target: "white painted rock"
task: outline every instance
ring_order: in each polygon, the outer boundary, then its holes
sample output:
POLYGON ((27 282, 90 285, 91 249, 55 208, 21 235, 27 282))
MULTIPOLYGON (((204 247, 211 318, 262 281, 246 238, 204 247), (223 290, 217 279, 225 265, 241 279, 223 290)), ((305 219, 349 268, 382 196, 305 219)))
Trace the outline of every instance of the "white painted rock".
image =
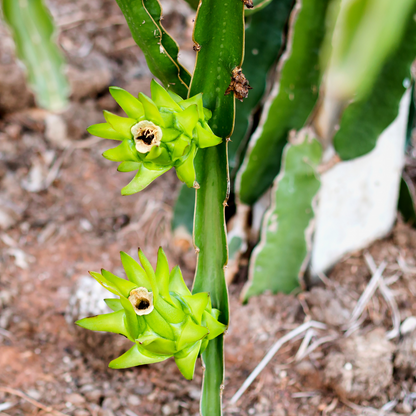
POLYGON ((397 204, 401 174, 404 163, 404 147, 410 99, 410 90, 403 95, 400 105, 399 115, 380 136, 374 150, 366 155, 353 160, 339 163, 322 175, 316 217, 314 240, 311 257, 311 274, 315 275, 320 272, 325 272, 346 254, 366 247, 375 240, 384 237, 391 229, 396 218, 397 204))

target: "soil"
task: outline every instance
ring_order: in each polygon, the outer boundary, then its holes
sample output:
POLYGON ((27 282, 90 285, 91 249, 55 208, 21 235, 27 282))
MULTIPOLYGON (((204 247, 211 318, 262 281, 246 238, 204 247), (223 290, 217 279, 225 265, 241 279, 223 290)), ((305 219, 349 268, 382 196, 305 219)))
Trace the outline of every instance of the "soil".
MULTIPOLYGON (((89 136, 85 131, 88 125, 102 121, 102 109, 118 111, 108 92, 108 85, 126 87, 132 92, 148 92, 151 77, 140 49, 132 41, 127 26, 114 0, 51 0, 49 4, 59 27, 59 40, 68 61, 68 73, 73 91, 69 108, 61 114, 50 114, 35 107, 33 95, 24 86, 24 73, 14 56, 13 44, 5 28, 0 26, 0 75, 0 100, 0 415, 39 415, 53 412, 76 416, 110 416, 197 415, 202 373, 200 363, 193 381, 185 381, 172 360, 153 365, 124 370, 107 369, 108 361, 126 349, 126 342, 117 335, 92 333, 75 328, 73 320, 99 307, 100 289, 88 276, 87 271, 104 268, 123 275, 119 253, 122 249, 134 256, 137 246, 142 247, 154 265, 158 245, 163 246, 172 265, 180 264, 187 282, 191 283, 195 267, 194 251, 174 244, 169 231, 173 205, 180 185, 173 172, 165 174, 140 194, 121 198, 119 189, 128 182, 131 175, 116 172, 116 166, 100 155, 114 143, 89 136)), ((238 301, 244 277, 230 286, 231 324, 225 339, 226 374, 224 395, 225 415, 292 416, 375 414, 411 414, 416 408, 416 278, 416 231, 399 220, 390 235, 372 245, 366 252, 354 253, 341 261, 321 283, 308 292, 289 295, 262 295, 243 305, 238 301), (231 398, 276 341, 310 319, 325 324, 296 336, 283 345, 236 404, 231 404, 231 398), (351 316, 372 275, 365 258, 367 252, 378 265, 387 262, 379 287, 364 306, 362 314, 352 322, 351 316)), ((180 42, 184 61, 191 69, 194 56, 190 34, 193 14, 180 0, 168 0, 165 5, 165 25, 180 42)))

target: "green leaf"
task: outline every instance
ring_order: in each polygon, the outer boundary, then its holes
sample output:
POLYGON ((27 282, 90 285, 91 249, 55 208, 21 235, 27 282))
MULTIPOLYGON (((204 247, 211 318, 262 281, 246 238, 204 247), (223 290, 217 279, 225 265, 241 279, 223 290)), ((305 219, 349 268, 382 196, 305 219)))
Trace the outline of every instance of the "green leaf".
POLYGON ((133 340, 126 328, 124 321, 124 316, 125 314, 124 309, 110 313, 99 315, 82 319, 75 322, 78 325, 83 328, 94 331, 102 331, 120 334, 132 340, 133 340))
POLYGON ((153 331, 160 336, 167 339, 175 340, 175 336, 170 325, 166 321, 158 311, 155 307, 151 313, 147 315, 143 315, 144 320, 153 331))
POLYGON ((144 254, 143 252, 139 247, 138 252, 138 256, 141 263, 143 267, 152 286, 152 288, 154 296, 154 302, 156 303, 159 292, 158 284, 156 280, 156 277, 155 272, 151 264, 144 254))
POLYGON ((186 351, 182 351, 174 356, 175 357, 175 361, 180 371, 185 378, 192 381, 194 375, 196 360, 197 360, 201 344, 201 340, 188 349, 186 351))
POLYGON ((204 312, 203 317, 203 325, 206 326, 209 331, 208 337, 208 341, 216 338, 220 335, 224 333, 224 332, 227 328, 228 327, 220 322, 210 314, 208 312, 204 312))
POLYGON ((139 319, 135 312, 134 308, 130 301, 127 299, 121 296, 120 301, 124 309, 125 315, 125 320, 126 326, 130 335, 133 339, 137 338, 140 332, 139 319))
POLYGON ((260 242, 255 249, 250 259, 250 280, 247 284, 244 291, 244 300, 268 290, 273 293, 280 292, 289 293, 299 286, 299 277, 303 272, 308 251, 308 229, 314 217, 313 203, 320 186, 320 181, 316 170, 320 162, 322 151, 321 145, 310 133, 301 131, 298 139, 302 140, 300 144, 287 144, 284 155, 284 167, 283 171, 276 180, 272 195, 272 206, 266 213, 262 228, 262 234, 260 242))
MULTIPOLYGON (((165 142, 170 142, 177 138, 181 133, 181 132, 173 128, 162 128, 162 142, 167 143, 165 142)), ((173 113, 172 116, 173 118, 173 113)))
POLYGON ((345 109, 340 122, 339 129, 333 138, 335 150, 343 160, 349 160, 363 155, 374 149, 378 138, 381 134, 393 121, 397 117, 402 96, 410 84, 411 76, 410 68, 416 54, 416 23, 412 16, 407 23, 404 39, 392 56, 387 60, 376 80, 373 88, 367 98, 355 100, 345 109))
POLYGON ((102 272, 102 276, 119 291, 120 294, 125 297, 128 297, 131 291, 132 290, 138 286, 136 284, 125 279, 123 279, 113 274, 108 271, 103 269, 102 272))
POLYGON ((122 296, 118 287, 113 283, 107 280, 102 274, 95 272, 89 272, 90 275, 99 283, 106 289, 110 291, 112 293, 119 296, 122 296))
POLYGON ((178 324, 183 322, 185 318, 185 314, 182 309, 181 303, 174 297, 172 298, 170 304, 163 298, 159 296, 157 302, 155 306, 157 310, 164 319, 172 324, 178 324))
POLYGON ((152 79, 150 87, 151 91, 151 96, 153 101, 159 109, 161 107, 167 108, 171 110, 178 111, 182 111, 181 107, 175 101, 162 86, 153 79, 152 79))
POLYGON ((116 131, 107 123, 101 123, 99 124, 94 124, 87 128, 87 131, 92 135, 103 138, 108 139, 121 141, 121 140, 130 138, 131 137, 130 133, 129 135, 125 135, 120 133, 116 131))
POLYGON ((162 127, 166 126, 155 103, 148 97, 144 94, 143 93, 139 93, 139 99, 140 101, 143 105, 145 113, 146 119, 151 121, 155 123, 157 125, 162 127))
POLYGON ((139 192, 147 187, 154 180, 161 175, 169 170, 171 166, 162 167, 155 170, 151 170, 145 167, 142 163, 138 171, 130 183, 122 189, 121 194, 124 195, 130 195, 139 192))
POLYGON ((175 119, 179 129, 183 131, 190 137, 192 137, 194 129, 199 118, 197 105, 191 105, 181 112, 174 114, 175 119))
POLYGON ((135 119, 123 117, 114 114, 104 109, 103 113, 106 120, 109 125, 116 131, 128 138, 132 138, 131 127, 137 123, 135 119))
POLYGON ((125 90, 118 87, 113 86, 109 88, 111 94, 115 100, 120 106, 124 111, 129 118, 137 120, 144 115, 144 110, 142 104, 131 94, 125 90))
POLYGON ((115 369, 119 369, 132 367, 142 365, 155 363, 163 361, 170 357, 170 355, 163 355, 155 354, 145 350, 144 348, 136 344, 125 353, 121 356, 114 360, 110 362, 109 367, 115 369))
POLYGON ((193 105, 197 105, 198 112, 198 116, 200 120, 204 120, 204 110, 202 98, 202 93, 198 94, 185 100, 182 100, 179 104, 182 109, 185 109, 193 105))
POLYGON ((128 279, 135 284, 136 287, 143 287, 150 291, 154 292, 151 282, 148 277, 146 273, 140 265, 130 256, 124 252, 120 253, 122 263, 128 279))
POLYGON ((135 171, 139 169, 141 165, 141 162, 121 162, 117 169, 120 172, 128 172, 135 171))
POLYGON ((260 4, 264 5, 266 1, 254 3, 254 9, 245 9, 246 16, 252 10, 257 10, 256 14, 247 19, 245 34, 245 56, 242 70, 252 87, 247 98, 242 102, 236 101, 236 117, 234 130, 228 145, 228 154, 231 173, 238 168, 244 155, 248 131, 253 122, 253 113, 260 103, 265 93, 268 74, 279 56, 284 34, 284 28, 294 4, 293 0, 287 0, 273 1, 263 9, 256 9, 260 4))
POLYGON ((189 187, 193 187, 195 183, 196 176, 194 162, 195 154, 197 151, 195 144, 192 144, 192 147, 186 159, 180 166, 176 167, 176 172, 179 179, 183 182, 189 187))
POLYGON ((115 312, 122 310, 123 310, 123 308, 119 299, 112 298, 111 298, 104 299, 105 302, 109 308, 115 312))
POLYGON ((199 148, 204 148, 218 145, 222 142, 221 138, 213 134, 212 131, 206 129, 202 127, 200 123, 197 123, 196 127, 197 135, 197 139, 199 148))
POLYGON ((180 269, 179 266, 175 266, 172 270, 170 275, 170 279, 169 286, 170 291, 178 294, 184 296, 190 295, 191 293, 185 283, 180 269))
POLYGON ((176 43, 166 32, 162 27, 160 23, 161 11, 160 5, 157 0, 116 0, 125 17, 131 31, 133 38, 140 48, 146 59, 149 68, 155 77, 161 80, 165 86, 170 88, 182 97, 186 97, 190 78, 189 74, 179 63, 177 58, 178 48, 176 43))
POLYGON ((172 99, 173 98, 175 102, 179 104, 179 103, 183 101, 183 98, 174 92, 170 89, 167 90, 167 91, 169 95, 170 95, 172 99))
POLYGON ((24 64, 27 71, 28 81, 35 94, 36 99, 40 106, 52 111, 62 110, 68 103, 68 97, 70 90, 67 79, 64 74, 64 59, 62 54, 55 42, 55 27, 50 13, 42 0, 19 1, 13 0, 2 0, 3 16, 11 31, 16 48, 17 55, 24 64))
POLYGON ((157 354, 169 355, 171 356, 177 352, 176 344, 174 341, 170 340, 160 337, 156 337, 154 340, 147 345, 145 347, 146 350, 157 354))
POLYGON ((292 27, 290 28, 289 43, 282 59, 283 63, 272 92, 265 105, 266 110, 263 114, 259 125, 250 141, 249 148, 238 176, 237 185, 241 202, 251 205, 269 188, 280 169, 280 163, 281 153, 286 142, 287 136, 291 129, 298 130, 303 127, 316 103, 321 79, 320 56, 320 49, 324 39, 326 15, 330 0, 303 0, 293 11, 291 17, 292 27))
POLYGON ((172 301, 169 292, 169 279, 170 273, 168 261, 166 256, 161 246, 158 250, 157 260, 157 264, 155 273, 156 281, 159 291, 161 295, 167 302, 172 303, 172 301))
POLYGON ((123 140, 121 144, 114 148, 108 150, 103 153, 103 157, 109 160, 119 162, 127 161, 132 162, 136 162, 141 161, 134 146, 133 141, 129 140, 123 140))
POLYGON ((191 311, 192 315, 198 324, 201 324, 202 315, 206 307, 209 300, 209 293, 204 292, 200 292, 190 296, 182 296, 183 299, 189 307, 191 311))
POLYGON ((177 349, 182 350, 186 345, 191 343, 193 344, 198 341, 205 337, 209 333, 208 329, 202 326, 198 325, 193 322, 192 318, 189 317, 181 332, 179 337, 177 341, 177 349))

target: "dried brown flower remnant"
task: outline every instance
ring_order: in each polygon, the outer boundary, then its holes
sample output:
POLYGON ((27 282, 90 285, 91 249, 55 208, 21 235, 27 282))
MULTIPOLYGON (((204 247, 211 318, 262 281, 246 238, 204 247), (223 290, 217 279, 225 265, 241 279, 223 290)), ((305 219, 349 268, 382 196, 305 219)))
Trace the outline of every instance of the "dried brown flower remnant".
POLYGON ((242 0, 245 6, 250 9, 254 7, 253 2, 253 0, 242 0))
POLYGON ((152 121, 144 120, 136 124, 131 128, 131 132, 134 138, 136 150, 141 153, 146 153, 150 151, 154 146, 159 146, 161 142, 162 135, 162 131, 160 127, 155 125, 152 121))
POLYGON ((153 303, 153 293, 148 291, 145 287, 140 287, 132 290, 128 298, 134 309, 136 314, 140 316, 142 315, 146 315, 152 312, 154 308, 153 303))
POLYGON ((252 89, 248 81, 242 72, 241 67, 235 67, 232 72, 231 82, 226 91, 224 95, 228 95, 229 93, 234 92, 234 96, 242 102, 244 98, 247 98, 249 90, 252 89))
POLYGON ((193 46, 193 50, 196 52, 200 51, 201 50, 201 46, 197 43, 195 42, 193 46))

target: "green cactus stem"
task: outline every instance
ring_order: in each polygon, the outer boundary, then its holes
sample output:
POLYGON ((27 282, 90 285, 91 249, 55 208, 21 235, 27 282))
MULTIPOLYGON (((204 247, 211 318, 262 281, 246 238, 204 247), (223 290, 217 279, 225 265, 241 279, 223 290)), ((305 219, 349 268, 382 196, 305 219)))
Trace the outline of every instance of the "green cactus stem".
POLYGON ((121 258, 128 280, 120 278, 105 270, 100 273, 91 272, 92 276, 104 287, 114 294, 118 295, 120 299, 105 299, 106 303, 114 312, 82 319, 76 322, 79 326, 91 330, 117 333, 126 336, 134 345, 127 352, 109 363, 109 368, 118 369, 160 362, 173 356, 180 371, 186 379, 193 379, 197 356, 205 350, 209 342, 224 332, 227 326, 217 321, 221 311, 212 307, 209 293, 199 293, 192 295, 184 282, 179 266, 175 267, 170 271, 165 253, 161 247, 158 252, 157 266, 155 270, 139 248, 139 258, 143 267, 126 253, 121 252, 121 258))

